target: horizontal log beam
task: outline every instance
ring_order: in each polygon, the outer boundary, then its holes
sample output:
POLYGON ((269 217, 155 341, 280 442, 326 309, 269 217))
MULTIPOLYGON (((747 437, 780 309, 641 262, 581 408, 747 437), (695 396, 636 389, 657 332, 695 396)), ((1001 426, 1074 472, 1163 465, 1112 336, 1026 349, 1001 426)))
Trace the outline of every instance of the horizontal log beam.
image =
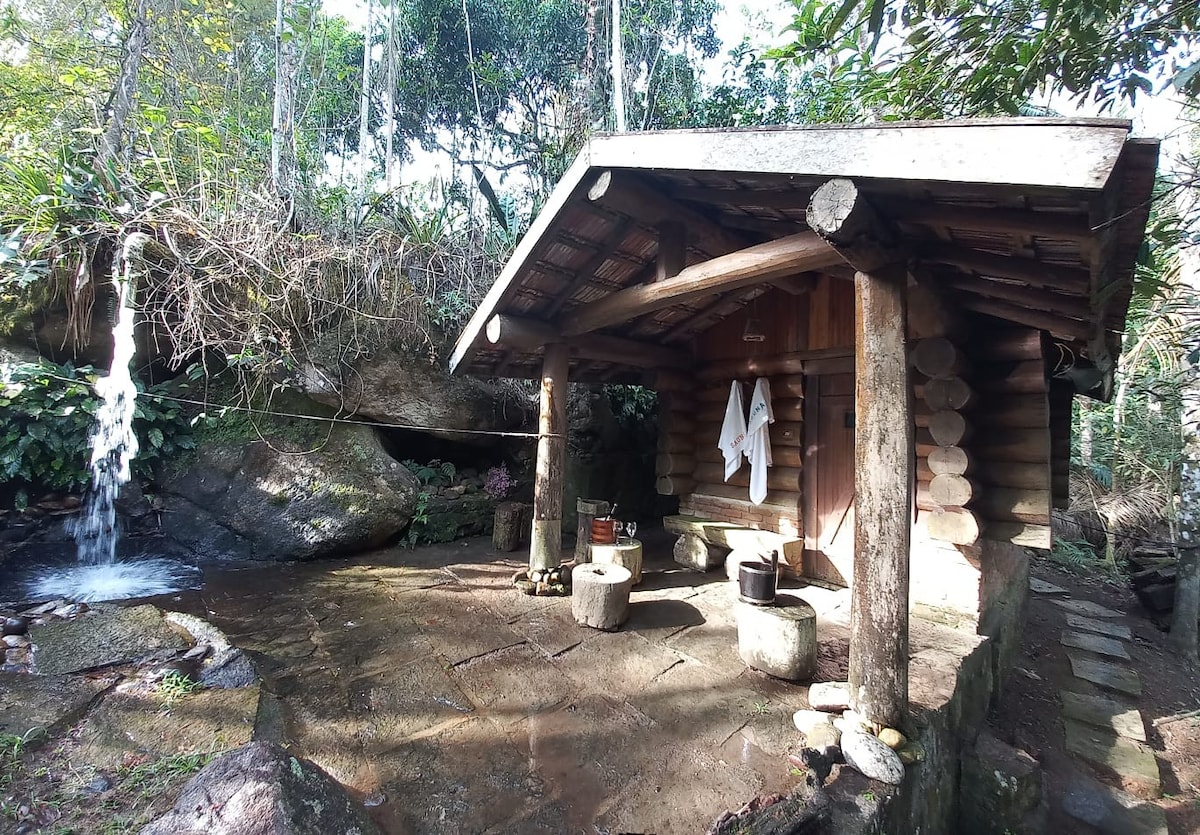
POLYGON ((1090 303, 1086 299, 1046 289, 1039 289, 987 279, 960 277, 946 280, 945 284, 957 290, 986 298, 996 299, 1036 310, 1041 310, 1066 316, 1077 319, 1090 319, 1092 315, 1090 303))
POLYGON ((625 172, 606 170, 597 176, 587 193, 589 201, 610 211, 634 218, 652 228, 663 222, 678 222, 683 224, 688 233, 689 245, 711 256, 717 256, 742 249, 748 242, 745 237, 727 230, 705 216, 670 198, 646 184, 635 175, 625 172))
POLYGON ((793 273, 817 269, 840 261, 838 254, 813 232, 804 232, 795 235, 744 249, 687 267, 675 277, 651 284, 625 288, 576 310, 566 317, 562 329, 566 336, 577 336, 628 320, 633 317, 717 293, 740 289, 793 273))
POLYGON ((981 275, 1018 280, 1031 286, 1069 292, 1090 293, 1090 274, 1087 270, 1048 264, 1032 259, 995 254, 971 249, 954 244, 931 243, 923 246, 916 255, 922 261, 944 264, 981 275))
MULTIPOLYGON (((749 502, 748 489, 731 486, 726 484, 697 483, 693 490, 695 494, 749 502)), ((789 511, 795 511, 800 504, 801 495, 798 491, 794 492, 769 490, 762 504, 766 506, 786 507, 789 511)))
POLYGON ((897 199, 880 199, 880 208, 899 221, 929 227, 1035 236, 1055 240, 1082 242, 1090 240, 1092 233, 1086 216, 1076 214, 953 206, 921 201, 897 199))
POLYGON ((1070 341, 1087 342, 1093 328, 1086 322, 1050 314, 1043 311, 1033 310, 997 300, 987 299, 970 294, 959 293, 956 298, 962 307, 973 311, 1047 332, 1070 341))
POLYGON ((827 181, 814 192, 805 212, 808 226, 831 244, 848 264, 858 271, 870 273, 887 265, 904 261, 906 257, 896 244, 896 237, 890 227, 878 214, 853 181, 840 178, 827 181))
MULTIPOLYGON (((726 396, 728 396, 728 379, 783 375, 793 376, 811 373, 811 366, 816 362, 829 359, 845 360, 853 371, 853 358, 852 349, 842 348, 832 348, 793 352, 763 356, 716 361, 698 370, 696 375, 701 381, 726 380, 726 396)), ((773 386, 772 393, 776 394, 773 386)))
POLYGON ((491 344, 520 351, 529 352, 556 342, 566 342, 572 354, 582 359, 600 361, 638 368, 690 368, 693 363, 692 356, 686 351, 619 337, 597 334, 584 334, 572 337, 563 337, 558 329, 549 323, 534 319, 497 314, 487 323, 486 336, 491 344))

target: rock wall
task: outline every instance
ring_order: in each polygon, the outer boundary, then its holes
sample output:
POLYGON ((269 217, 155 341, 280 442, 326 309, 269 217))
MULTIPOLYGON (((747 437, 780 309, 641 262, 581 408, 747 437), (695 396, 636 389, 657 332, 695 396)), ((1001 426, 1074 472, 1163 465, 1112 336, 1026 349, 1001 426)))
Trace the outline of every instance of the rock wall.
POLYGON ((417 480, 401 464, 388 456, 370 426, 328 423, 315 443, 275 436, 238 441, 210 441, 201 445, 194 461, 169 473, 163 484, 163 531, 197 555, 207 558, 233 557, 266 560, 308 559, 347 554, 381 544, 400 533, 412 517, 417 493, 417 480))

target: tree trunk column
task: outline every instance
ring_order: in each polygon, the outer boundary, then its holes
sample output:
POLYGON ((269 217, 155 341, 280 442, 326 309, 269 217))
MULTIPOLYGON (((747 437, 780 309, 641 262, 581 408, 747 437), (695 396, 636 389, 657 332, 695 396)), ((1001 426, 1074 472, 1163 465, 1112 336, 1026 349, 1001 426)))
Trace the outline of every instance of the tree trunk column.
POLYGON ((564 343, 553 343, 545 346, 541 383, 538 445, 537 452, 530 554, 530 570, 545 570, 559 565, 561 561, 561 534, 567 422, 566 413, 569 351, 564 343))
POLYGON ((849 676, 852 707, 870 720, 892 728, 902 722, 908 706, 908 615, 911 506, 914 475, 913 413, 905 343, 906 303, 906 270, 899 265, 856 274, 855 525, 849 676))

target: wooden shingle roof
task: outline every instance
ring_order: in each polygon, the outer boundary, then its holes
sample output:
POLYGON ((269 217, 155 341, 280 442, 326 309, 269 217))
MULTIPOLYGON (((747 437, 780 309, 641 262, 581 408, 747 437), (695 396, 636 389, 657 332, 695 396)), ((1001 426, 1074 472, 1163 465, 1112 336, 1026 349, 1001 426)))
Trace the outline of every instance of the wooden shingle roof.
MULTIPOLYGON (((1082 356, 1116 351, 1131 293, 1133 269, 1147 219, 1158 152, 1158 141, 1130 138, 1128 121, 1104 119, 1001 119, 714 131, 675 131, 597 136, 584 148, 518 246, 493 288, 460 336, 451 359, 451 371, 481 376, 537 376, 541 361, 536 343, 515 347, 489 342, 486 325, 497 314, 518 317, 555 331, 603 298, 653 279, 662 223, 681 223, 686 232, 687 265, 806 231, 805 211, 813 191, 831 178, 848 178, 898 233, 915 269, 929 276, 964 308, 1047 331, 1082 356)), ((693 338, 785 279, 771 280, 640 312, 588 336, 656 348, 652 365, 687 356, 693 338)), ((637 360, 598 361, 582 356, 573 361, 572 380, 636 380, 637 360)), ((821 271, 850 276, 849 268, 833 258, 821 271)))

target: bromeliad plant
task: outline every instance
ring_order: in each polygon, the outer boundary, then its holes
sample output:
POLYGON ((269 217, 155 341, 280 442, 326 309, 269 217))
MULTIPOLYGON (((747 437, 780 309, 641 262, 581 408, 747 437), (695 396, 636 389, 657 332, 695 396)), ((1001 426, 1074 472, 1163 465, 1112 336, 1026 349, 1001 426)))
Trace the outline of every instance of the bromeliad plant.
MULTIPOLYGON (((27 502, 30 490, 78 491, 86 487, 89 481, 90 439, 99 402, 92 387, 96 374, 90 366, 57 365, 44 360, 36 363, 21 363, 10 366, 8 374, 0 380, 0 480, 16 486, 15 502, 19 509, 27 502)), ((133 470, 139 478, 149 478, 156 460, 169 458, 194 447, 190 426, 177 403, 161 398, 164 386, 154 386, 138 399, 134 425, 140 448, 133 470)))

